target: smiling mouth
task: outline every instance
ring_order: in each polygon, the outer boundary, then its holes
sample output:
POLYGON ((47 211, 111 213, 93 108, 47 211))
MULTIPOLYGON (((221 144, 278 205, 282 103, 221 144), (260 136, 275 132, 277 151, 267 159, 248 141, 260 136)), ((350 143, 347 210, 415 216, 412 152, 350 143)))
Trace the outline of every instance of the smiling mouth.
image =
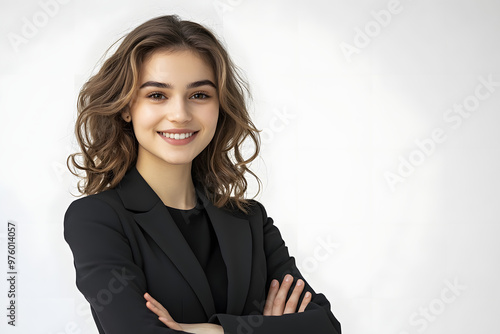
POLYGON ((182 133, 176 133, 158 132, 158 133, 164 137, 176 140, 180 140, 188 138, 198 132, 199 131, 194 131, 196 132, 182 133))

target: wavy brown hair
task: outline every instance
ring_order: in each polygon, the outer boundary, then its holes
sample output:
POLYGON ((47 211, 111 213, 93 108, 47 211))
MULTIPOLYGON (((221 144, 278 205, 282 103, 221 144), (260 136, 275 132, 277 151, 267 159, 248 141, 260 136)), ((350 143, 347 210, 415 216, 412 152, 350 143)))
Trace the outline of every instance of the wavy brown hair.
POLYGON ((248 184, 244 174, 248 173, 256 178, 260 190, 260 179, 247 167, 258 155, 260 147, 259 132, 251 120, 246 107, 245 98, 249 93, 248 86, 229 57, 225 49, 214 35, 206 28, 196 23, 179 19, 177 16, 162 16, 150 20, 139 26, 125 36, 115 52, 105 61, 99 71, 84 84, 79 95, 77 105, 78 113, 75 128, 75 133, 81 152, 71 154, 66 162, 72 174, 81 177, 77 187, 81 194, 90 195, 115 187, 122 179, 128 170, 134 166, 137 159, 138 143, 134 135, 131 123, 125 122, 121 116, 128 108, 138 87, 141 64, 154 52, 160 50, 190 50, 201 56, 214 71, 219 101, 219 117, 214 137, 207 147, 194 159, 192 166, 192 179, 203 186, 206 194, 216 206, 221 207, 226 205, 235 206, 245 211, 247 202, 244 197, 248 184), (254 149, 250 157, 244 158, 241 147, 246 138, 253 142, 254 149))

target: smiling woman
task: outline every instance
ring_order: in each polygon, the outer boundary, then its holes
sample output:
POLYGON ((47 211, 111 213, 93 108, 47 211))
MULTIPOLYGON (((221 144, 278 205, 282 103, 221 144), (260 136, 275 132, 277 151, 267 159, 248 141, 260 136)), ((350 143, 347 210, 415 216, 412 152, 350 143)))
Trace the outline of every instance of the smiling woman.
POLYGON ((129 110, 124 111, 122 115, 127 122, 132 122, 135 135, 139 143, 138 156, 136 167, 141 172, 147 168, 152 171, 156 170, 166 163, 170 165, 191 165, 192 161, 205 149, 211 141, 215 133, 219 114, 219 105, 214 73, 211 67, 200 57, 192 51, 183 50, 171 52, 167 51, 156 51, 142 65, 139 82, 143 83, 131 103, 129 110))
POLYGON ((244 198, 247 187, 246 173, 254 175, 247 166, 259 153, 258 131, 250 119, 245 106, 246 84, 241 80, 223 47, 211 32, 196 23, 181 20, 174 16, 163 16, 148 21, 130 33, 96 75, 89 79, 80 92, 75 132, 82 151, 68 157, 68 164, 84 173, 79 188, 86 197, 74 201, 66 211, 64 236, 73 252, 77 286, 89 302, 93 316, 100 333, 172 333, 179 331, 190 333, 340 333, 340 325, 330 310, 330 304, 322 294, 316 293, 303 278, 289 254, 279 232, 260 203, 244 198), (242 157, 240 146, 248 138, 254 142, 255 150, 249 158, 242 157))

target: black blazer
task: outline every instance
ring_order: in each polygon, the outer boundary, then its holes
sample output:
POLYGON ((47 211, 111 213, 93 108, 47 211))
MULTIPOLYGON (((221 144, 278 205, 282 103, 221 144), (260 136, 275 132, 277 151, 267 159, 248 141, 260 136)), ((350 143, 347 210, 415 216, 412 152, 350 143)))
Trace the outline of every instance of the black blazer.
POLYGON ((69 206, 64 219, 64 236, 73 253, 77 286, 90 304, 93 317, 101 334, 163 334, 179 332, 168 328, 145 306, 144 293, 148 292, 164 306, 175 320, 182 323, 195 323, 210 322, 222 325, 226 333, 236 334, 243 333, 263 334, 280 333, 336 333, 340 334, 340 325, 330 310, 330 305, 324 295, 315 293, 307 283, 304 292, 309 291, 314 295, 305 312, 279 316, 262 316, 263 308, 271 280, 277 278, 280 282, 287 273, 303 279, 295 265, 294 258, 290 256, 278 230, 260 203, 253 201, 248 214, 233 210, 218 208, 211 204, 203 192, 197 188, 198 196, 202 199, 216 234, 227 270, 227 313, 216 314, 210 288, 203 270, 163 203, 135 168, 132 168, 116 188, 76 200, 69 206))

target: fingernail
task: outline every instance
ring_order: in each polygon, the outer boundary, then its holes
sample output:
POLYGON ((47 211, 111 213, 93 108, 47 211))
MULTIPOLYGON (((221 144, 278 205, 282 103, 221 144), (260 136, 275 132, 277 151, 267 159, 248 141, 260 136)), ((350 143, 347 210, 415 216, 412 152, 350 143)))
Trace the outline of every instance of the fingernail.
POLYGON ((277 283, 278 284, 277 280, 273 280, 271 284, 273 286, 271 287, 276 287, 277 283))
POLYGON ((311 293, 310 292, 306 292, 305 297, 306 298, 310 298, 311 297, 311 293))
POLYGON ((292 280, 292 276, 291 275, 287 275, 285 279, 286 282, 290 282, 292 280))
POLYGON ((302 286, 303 284, 303 282, 300 278, 297 283, 297 286, 302 286))

